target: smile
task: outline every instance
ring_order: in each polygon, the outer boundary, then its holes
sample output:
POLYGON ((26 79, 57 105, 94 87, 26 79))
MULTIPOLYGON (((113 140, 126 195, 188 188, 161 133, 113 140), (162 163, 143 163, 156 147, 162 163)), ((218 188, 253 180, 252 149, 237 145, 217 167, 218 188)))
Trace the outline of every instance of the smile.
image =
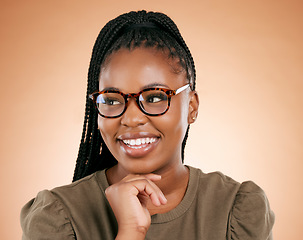
POLYGON ((136 136, 135 135, 137 134, 132 134, 132 136, 125 136, 118 139, 120 143, 120 146, 123 152, 132 158, 140 158, 145 156, 154 150, 158 144, 160 140, 160 138, 155 136, 138 136, 143 134, 142 133, 136 136))
POLYGON ((123 143, 130 147, 135 149, 139 149, 146 146, 146 144, 150 144, 156 142, 157 139, 155 138, 151 138, 147 137, 147 138, 128 139, 126 139, 122 140, 123 143))

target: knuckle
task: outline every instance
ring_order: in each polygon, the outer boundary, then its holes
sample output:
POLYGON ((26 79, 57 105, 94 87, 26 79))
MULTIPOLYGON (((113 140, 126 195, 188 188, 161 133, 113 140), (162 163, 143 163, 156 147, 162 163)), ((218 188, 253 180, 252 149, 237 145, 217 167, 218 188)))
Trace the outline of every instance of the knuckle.
POLYGON ((113 185, 109 186, 109 187, 105 189, 105 192, 106 196, 113 194, 117 189, 118 186, 114 185, 113 185))
POLYGON ((109 187, 105 189, 105 195, 108 196, 109 195, 111 191, 111 187, 109 187))

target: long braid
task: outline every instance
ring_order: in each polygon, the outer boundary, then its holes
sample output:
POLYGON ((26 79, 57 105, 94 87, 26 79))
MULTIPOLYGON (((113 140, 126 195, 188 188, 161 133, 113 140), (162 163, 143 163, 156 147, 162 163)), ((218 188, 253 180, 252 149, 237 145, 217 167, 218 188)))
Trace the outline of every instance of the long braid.
POLYGON ((168 29, 169 29, 171 34, 173 34, 176 39, 186 52, 186 56, 189 58, 191 67, 193 81, 191 82, 192 84, 191 88, 193 89, 191 90, 195 90, 195 84, 196 74, 194 61, 191 53, 179 31, 175 23, 167 16, 160 13, 161 14, 157 13, 154 14, 158 15, 155 21, 159 21, 160 20, 163 25, 168 29))
MULTIPOLYGON (((140 11, 138 12, 131 12, 123 14, 107 23, 101 30, 96 40, 92 53, 88 74, 88 78, 86 98, 85 113, 82 135, 74 174, 73 181, 80 179, 96 171, 110 167, 118 163, 107 147, 103 140, 99 131, 97 122, 98 114, 92 102, 89 98, 89 94, 99 89, 99 81, 101 66, 109 55, 113 52, 123 48, 131 49, 142 46, 147 47, 155 47, 159 49, 168 49, 171 58, 179 58, 181 67, 186 71, 188 80, 193 91, 195 88, 195 79, 196 77, 194 61, 190 52, 175 23, 167 16, 161 13, 140 11), (133 25, 142 23, 152 23, 157 26, 150 28, 146 27, 132 28, 133 25)), ((182 161, 184 158, 184 150, 189 130, 189 125, 182 143, 182 161)))
MULTIPOLYGON (((175 34, 176 40, 177 38, 180 42, 178 43, 184 48, 186 52, 186 56, 189 58, 191 67, 190 69, 192 72, 190 73, 191 77, 190 78, 191 86, 192 90, 195 90, 196 80, 195 82, 196 76, 196 74, 194 61, 191 53, 179 31, 176 25, 168 16, 160 14, 155 20, 161 19, 161 22, 169 29, 170 29, 172 34, 175 34)), ((185 148, 189 132, 190 126, 189 124, 184 138, 182 142, 182 153, 181 151, 182 162, 184 162, 185 148)), ((154 13, 157 14, 158 16, 158 13, 154 13)))

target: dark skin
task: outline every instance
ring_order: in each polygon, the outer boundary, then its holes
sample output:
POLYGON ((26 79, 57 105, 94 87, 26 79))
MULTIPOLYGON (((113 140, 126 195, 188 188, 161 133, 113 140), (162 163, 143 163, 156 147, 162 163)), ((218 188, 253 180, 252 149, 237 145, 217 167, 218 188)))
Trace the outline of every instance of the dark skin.
MULTIPOLYGON (((106 191, 106 195, 118 222, 118 234, 116 239, 144 239, 151 222, 151 215, 168 212, 176 207, 183 198, 188 184, 189 174, 188 168, 182 164, 181 152, 183 139, 188 125, 194 122, 198 112, 199 103, 197 93, 188 88, 179 94, 172 97, 170 109, 162 116, 148 116, 141 111, 134 100, 130 98, 127 110, 121 117, 110 119, 99 116, 98 121, 99 130, 104 140, 111 152, 119 163, 106 171, 107 176, 110 186, 106 191), (124 140, 148 139, 154 140, 151 144, 136 146, 131 146, 124 144, 124 140)), ((187 84, 186 74, 176 59, 169 59, 165 52, 160 52, 155 49, 139 47, 133 50, 121 49, 109 56, 101 70, 99 90, 115 87, 124 93, 135 93, 149 86, 161 87, 175 90, 187 84)))

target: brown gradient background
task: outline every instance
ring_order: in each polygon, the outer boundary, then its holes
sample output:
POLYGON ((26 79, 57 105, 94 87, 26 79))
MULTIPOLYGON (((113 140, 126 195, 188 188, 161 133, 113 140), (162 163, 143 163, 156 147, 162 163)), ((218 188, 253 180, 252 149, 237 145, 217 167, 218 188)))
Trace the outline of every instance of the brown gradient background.
POLYGON ((2 0, 0 9, 1 39, 0 49, 1 89, 1 119, 0 184, 1 196, 0 239, 21 239, 21 229, 19 223, 20 208, 41 190, 48 189, 71 182, 82 130, 85 100, 87 70, 94 41, 101 27, 109 20, 124 12, 143 9, 166 12, 178 25, 193 54, 197 69, 197 86, 201 104, 198 120, 192 127, 186 151, 186 163, 200 168, 206 172, 219 170, 239 181, 253 180, 265 190, 276 215, 274 234, 275 240, 300 240, 303 235, 302 217, 303 213, 302 172, 303 162, 303 113, 303 50, 303 6, 302 1, 284 0, 231 0, 143 1, 99 1, 61 0, 43 1, 39 0, 17 1, 2 0))

